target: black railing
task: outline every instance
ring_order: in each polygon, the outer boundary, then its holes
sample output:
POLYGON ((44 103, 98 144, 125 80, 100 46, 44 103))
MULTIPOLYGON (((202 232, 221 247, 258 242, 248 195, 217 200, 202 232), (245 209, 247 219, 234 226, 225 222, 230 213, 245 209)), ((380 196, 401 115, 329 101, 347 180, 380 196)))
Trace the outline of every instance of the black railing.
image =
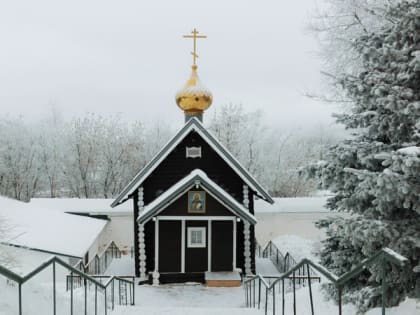
MULTIPOLYGON (((57 305, 56 298, 57 294, 56 281, 56 266, 59 265, 69 271, 72 278, 79 277, 83 288, 83 315, 88 313, 88 292, 94 295, 93 299, 94 313, 96 315, 102 310, 102 314, 107 315, 108 308, 114 309, 116 297, 122 306, 125 304, 120 302, 124 300, 126 305, 135 305, 135 289, 134 282, 123 278, 111 276, 104 283, 86 274, 55 256, 54 256, 23 277, 17 274, 3 266, 0 266, 0 275, 3 275, 7 279, 18 284, 18 303, 17 307, 19 315, 23 313, 22 303, 23 299, 22 292, 22 286, 31 279, 48 267, 52 266, 52 284, 53 288, 52 305, 53 314, 57 315, 57 305), (117 296, 115 293, 115 285, 116 281, 120 287, 121 285, 125 286, 125 297, 124 294, 124 289, 119 288, 117 296), (102 293, 102 300, 101 302, 98 293, 102 293)), ((68 289, 70 292, 70 315, 75 314, 74 295, 74 291, 78 289, 74 287, 74 281, 70 281, 68 289)), ((78 310, 77 314, 82 314, 78 310)))
POLYGON ((81 271, 92 275, 96 275, 103 274, 115 258, 121 258, 122 252, 112 240, 105 248, 103 251, 97 254, 96 254, 85 266, 81 260, 77 263, 75 267, 81 271))
POLYGON ((387 248, 384 248, 371 257, 362 261, 362 262, 350 271, 339 277, 335 275, 322 266, 313 262, 308 259, 304 259, 288 270, 280 275, 273 281, 268 282, 265 277, 258 275, 249 278, 244 281, 245 295, 246 306, 250 308, 263 307, 266 314, 270 313, 274 315, 280 314, 276 301, 276 291, 281 293, 281 314, 285 315, 285 304, 286 292, 285 281, 291 281, 293 293, 293 314, 297 315, 296 292, 296 282, 299 278, 296 274, 299 269, 303 268, 307 270, 306 273, 311 310, 311 314, 314 315, 314 304, 312 292, 312 278, 310 268, 312 268, 329 280, 337 290, 338 294, 338 314, 342 315, 342 291, 344 287, 350 280, 359 275, 371 265, 380 265, 382 269, 381 277, 382 293, 382 314, 385 315, 386 301, 385 297, 386 277, 385 268, 388 263, 402 267, 409 261, 404 257, 387 248))
MULTIPOLYGON (((284 255, 271 240, 263 247, 259 244, 257 240, 255 240, 256 247, 255 252, 257 257, 266 258, 270 259, 276 268, 281 274, 289 270, 293 267, 297 265, 297 263, 293 256, 288 252, 284 255)), ((301 268, 297 270, 296 274, 299 280, 298 285, 302 284, 306 280, 303 280, 307 278, 307 274, 308 270, 305 268, 301 268)), ((317 277, 316 272, 311 268, 309 268, 309 277, 317 277)))

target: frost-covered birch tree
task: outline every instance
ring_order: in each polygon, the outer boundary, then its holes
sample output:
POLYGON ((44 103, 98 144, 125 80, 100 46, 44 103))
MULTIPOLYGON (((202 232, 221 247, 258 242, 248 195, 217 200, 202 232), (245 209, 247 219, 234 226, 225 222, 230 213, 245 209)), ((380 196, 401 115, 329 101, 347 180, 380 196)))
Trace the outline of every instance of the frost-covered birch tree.
POLYGON ((70 124, 66 143, 67 143, 64 165, 64 177, 70 190, 74 196, 81 198, 87 198, 97 196, 97 183, 99 176, 100 167, 99 162, 101 153, 100 150, 100 139, 102 136, 104 123, 102 117, 91 114, 81 119, 75 119, 70 124))
MULTIPOLYGON (((141 122, 125 122, 118 116, 103 117, 93 114, 88 114, 67 122, 54 111, 47 119, 36 122, 29 122, 22 119, 4 118, 0 122, 0 194, 26 200, 33 196, 49 197, 112 198, 116 196, 138 171, 142 169, 176 132, 162 121, 147 125, 141 122)), ((210 130, 224 144, 249 172, 255 176, 274 196, 288 197, 309 195, 315 188, 313 182, 304 179, 299 173, 299 168, 318 157, 323 145, 335 138, 315 130, 284 130, 264 125, 263 111, 246 112, 241 105, 222 106, 210 122, 210 130)))
POLYGON ((40 122, 38 131, 39 153, 38 158, 40 166, 40 171, 41 185, 40 192, 53 198, 58 197, 60 194, 63 187, 63 171, 64 153, 66 146, 63 140, 65 136, 65 127, 67 126, 57 111, 53 110, 50 117, 40 122))
POLYGON ((0 187, 3 194, 8 195, 16 199, 23 200, 29 200, 39 190, 40 174, 40 167, 38 158, 39 146, 37 140, 37 134, 33 129, 31 125, 27 125, 20 119, 12 119, 10 120, 2 120, 0 123, 0 132, 2 136, 0 138, 0 187))
POLYGON ((337 134, 327 135, 321 128, 300 130, 286 130, 272 126, 268 127, 264 126, 263 111, 246 112, 241 105, 230 104, 221 107, 212 118, 209 125, 209 129, 242 164, 245 168, 259 180, 270 192, 274 197, 293 197, 310 195, 316 188, 315 183, 311 180, 306 179, 300 172, 300 168, 312 161, 318 159, 323 149, 323 145, 335 143, 341 135, 337 134))
POLYGON ((99 141, 99 159, 98 164, 100 169, 99 172, 98 192, 101 197, 108 198, 115 196, 120 192, 135 173, 144 166, 145 162, 144 149, 144 129, 142 124, 138 123, 134 123, 131 128, 117 117, 105 120, 99 141))
MULTIPOLYGON (((326 219, 317 224, 322 228, 326 228, 328 237, 324 242, 321 254, 321 262, 337 274, 342 274, 383 247, 389 247, 408 258, 410 262, 407 268, 402 271, 389 266, 386 274, 389 285, 386 295, 388 305, 395 305, 408 295, 420 296, 420 109, 420 3, 416 1, 404 1, 389 8, 383 15, 390 22, 375 32, 367 31, 353 39, 353 49, 362 62, 359 70, 343 76, 340 82, 352 105, 348 113, 337 115, 338 121, 354 132, 354 136, 330 148, 323 161, 309 168, 312 176, 319 179, 324 188, 330 189, 336 195, 327 201, 330 209, 354 213, 355 217, 348 219, 326 219)), ((380 300, 380 270, 373 267, 346 287, 347 297, 353 299, 363 311, 378 304, 380 300)))

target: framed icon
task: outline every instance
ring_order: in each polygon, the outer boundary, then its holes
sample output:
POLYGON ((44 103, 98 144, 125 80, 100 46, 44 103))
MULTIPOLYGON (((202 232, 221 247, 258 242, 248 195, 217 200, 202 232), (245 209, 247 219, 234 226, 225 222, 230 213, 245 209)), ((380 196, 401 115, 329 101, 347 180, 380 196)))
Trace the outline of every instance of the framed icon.
POLYGON ((189 191, 188 194, 188 212, 191 213, 205 213, 206 209, 206 193, 203 191, 189 191))

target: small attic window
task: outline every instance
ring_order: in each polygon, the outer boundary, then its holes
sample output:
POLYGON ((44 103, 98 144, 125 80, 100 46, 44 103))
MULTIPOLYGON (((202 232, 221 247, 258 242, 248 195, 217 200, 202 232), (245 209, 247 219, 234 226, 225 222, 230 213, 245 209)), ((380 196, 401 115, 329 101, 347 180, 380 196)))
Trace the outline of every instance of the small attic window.
POLYGON ((201 147, 186 147, 186 158, 201 158, 201 147))

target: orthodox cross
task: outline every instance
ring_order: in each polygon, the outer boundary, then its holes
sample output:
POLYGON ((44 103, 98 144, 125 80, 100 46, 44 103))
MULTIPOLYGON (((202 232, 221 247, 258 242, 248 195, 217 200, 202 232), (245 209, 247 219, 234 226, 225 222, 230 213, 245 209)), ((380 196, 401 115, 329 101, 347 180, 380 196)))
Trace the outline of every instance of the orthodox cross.
POLYGON ((198 35, 199 33, 195 28, 194 29, 194 30, 190 33, 194 35, 185 35, 182 37, 187 38, 193 38, 193 45, 194 51, 190 53, 193 55, 193 66, 196 66, 196 58, 198 58, 196 47, 196 39, 199 38, 207 38, 207 36, 202 35, 198 35))

